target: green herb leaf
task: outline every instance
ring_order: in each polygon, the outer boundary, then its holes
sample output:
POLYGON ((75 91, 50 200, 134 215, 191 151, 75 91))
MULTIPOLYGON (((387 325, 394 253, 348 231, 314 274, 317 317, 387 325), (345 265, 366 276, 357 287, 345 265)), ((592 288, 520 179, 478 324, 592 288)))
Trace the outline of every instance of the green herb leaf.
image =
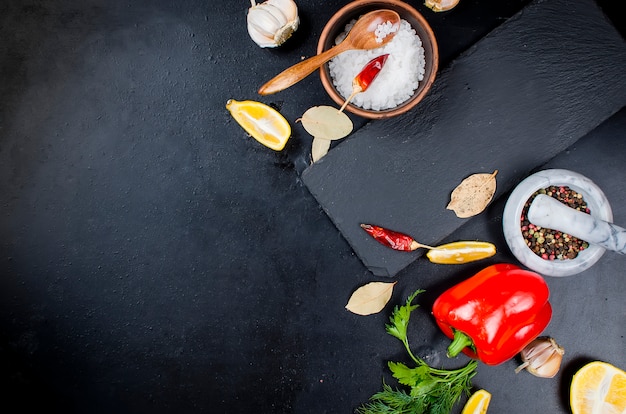
POLYGON ((477 361, 473 360, 461 368, 452 370, 433 368, 420 358, 415 356, 410 349, 407 337, 407 330, 411 312, 419 307, 413 304, 412 300, 424 290, 418 290, 408 297, 405 306, 396 306, 390 319, 391 323, 386 325, 386 332, 402 341, 409 355, 415 364, 414 368, 403 363, 397 362, 387 362, 393 376, 402 385, 409 387, 409 393, 401 389, 394 389, 383 382, 383 390, 373 395, 368 403, 362 405, 355 411, 359 414, 449 414, 464 392, 468 396, 472 385, 470 380, 476 373, 477 361))
POLYGON ((429 367, 425 365, 421 365, 417 367, 413 368, 408 368, 405 364, 396 362, 389 362, 388 365, 393 375, 398 381, 399 383, 413 387, 419 383, 430 378, 428 376, 429 367))
POLYGON ((419 401, 402 390, 392 389, 388 384, 383 384, 383 391, 376 393, 370 398, 370 402, 363 405, 355 411, 359 414, 422 414, 427 413, 419 401))
POLYGON ((392 315, 390 318, 391 324, 386 325, 387 332, 391 335, 402 341, 406 340, 407 332, 407 328, 409 321, 411 312, 419 307, 419 305, 412 305, 412 301, 416 296, 425 291, 421 290, 417 290, 407 298, 406 304, 400 307, 396 306, 392 315))

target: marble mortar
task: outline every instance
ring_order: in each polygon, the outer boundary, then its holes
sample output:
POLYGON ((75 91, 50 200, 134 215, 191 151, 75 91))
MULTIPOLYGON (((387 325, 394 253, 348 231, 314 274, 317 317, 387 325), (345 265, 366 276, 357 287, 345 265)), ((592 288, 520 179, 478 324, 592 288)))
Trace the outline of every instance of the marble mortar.
MULTIPOLYGON (((613 219, 611 207, 605 195, 599 187, 585 176, 572 171, 561 169, 547 169, 533 174, 522 181, 512 192, 505 206, 502 223, 505 239, 512 253, 524 266, 543 275, 550 276, 568 276, 580 273, 594 265, 611 245, 592 244, 587 238, 597 241, 603 237, 593 232, 595 227, 597 232, 602 226, 583 228, 577 226, 573 222, 565 220, 567 229, 552 227, 541 210, 544 206, 535 206, 534 216, 541 216, 545 227, 566 232, 575 226, 581 239, 590 242, 589 247, 578 254, 576 258, 564 260, 549 260, 543 259, 537 255, 527 246, 521 231, 520 218, 525 204, 536 191, 551 186, 567 186, 582 195, 588 206, 594 223, 611 223, 613 219)), ((578 212, 567 207, 572 213, 571 218, 578 212)), ((559 224, 559 220, 555 220, 555 224, 559 224)), ((560 225, 565 221, 560 220, 560 225)))

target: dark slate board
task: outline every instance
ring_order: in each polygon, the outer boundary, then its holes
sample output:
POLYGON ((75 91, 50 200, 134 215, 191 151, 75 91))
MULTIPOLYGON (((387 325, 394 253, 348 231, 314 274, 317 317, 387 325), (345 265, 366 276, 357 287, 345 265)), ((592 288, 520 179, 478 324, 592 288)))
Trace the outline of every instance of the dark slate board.
POLYGON ((532 3, 476 44, 440 73, 431 91, 424 101, 410 113, 392 119, 370 122, 333 149, 321 160, 304 171, 303 181, 366 266, 377 276, 393 276, 425 252, 421 250, 412 253, 396 252, 378 244, 360 229, 359 223, 368 222, 408 233, 424 244, 436 244, 469 220, 458 218, 446 208, 452 189, 471 173, 499 171, 497 177, 498 187, 495 198, 505 194, 534 168, 543 164, 568 147, 626 105, 626 43, 593 1, 546 0, 532 3))

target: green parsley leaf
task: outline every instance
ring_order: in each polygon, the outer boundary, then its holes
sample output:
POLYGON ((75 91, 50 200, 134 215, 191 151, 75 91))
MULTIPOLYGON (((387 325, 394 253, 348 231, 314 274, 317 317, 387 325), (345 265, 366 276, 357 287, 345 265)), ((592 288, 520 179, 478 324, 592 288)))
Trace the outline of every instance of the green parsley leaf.
POLYGON ((418 290, 408 297, 405 305, 399 307, 396 306, 390 318, 391 324, 387 324, 386 327, 387 332, 391 335, 402 341, 407 337, 407 329, 411 312, 419 307, 419 305, 412 305, 412 301, 416 296, 425 291, 421 290, 418 290))
POLYGON ((429 374, 429 366, 423 365, 413 368, 408 368, 405 364, 396 362, 388 362, 388 365, 393 375, 398 381, 400 384, 407 385, 413 387, 421 382, 429 379, 428 372, 429 374))
POLYGON ((388 366, 393 376, 401 385, 409 387, 409 393, 401 389, 394 389, 383 382, 383 390, 373 395, 368 403, 362 405, 355 411, 359 414, 449 414, 453 407, 459 400, 463 393, 469 395, 471 387, 471 378, 476 374, 477 362, 473 360, 462 368, 451 370, 431 367, 424 361, 413 354, 408 343, 407 332, 411 312, 418 308, 417 304, 413 306, 412 302, 418 294, 424 290, 418 290, 407 298, 405 305, 401 306, 396 306, 390 319, 391 323, 386 325, 386 331, 403 343, 408 354, 415 364, 413 368, 403 363, 397 362, 388 362, 388 366))

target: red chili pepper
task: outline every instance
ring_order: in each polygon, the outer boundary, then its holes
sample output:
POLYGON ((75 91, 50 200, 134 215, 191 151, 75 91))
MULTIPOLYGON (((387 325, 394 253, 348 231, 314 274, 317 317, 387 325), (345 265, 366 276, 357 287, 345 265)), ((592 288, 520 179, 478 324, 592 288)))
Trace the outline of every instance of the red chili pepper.
POLYGON ((352 84, 354 90, 359 89, 359 93, 360 92, 366 91, 369 86, 374 79, 378 76, 384 65, 389 55, 390 54, 384 54, 369 61, 359 73, 353 80, 353 86, 352 84))
POLYGON ((525 270, 511 264, 497 264, 488 267, 466 280, 445 291, 433 304, 433 314, 437 323, 444 333, 453 340, 448 349, 448 356, 453 357, 462 351, 469 356, 479 360, 488 365, 496 365, 511 359, 538 336, 550 322, 552 311, 549 301, 549 289, 544 279, 537 273, 525 270))
POLYGON ((362 228, 377 241, 386 246, 396 250, 407 251, 413 251, 420 247, 420 244, 415 241, 412 237, 405 234, 386 229, 385 228, 368 224, 361 224, 362 228))
POLYGON ((343 111, 347 105, 356 94, 366 91, 373 80, 378 76, 384 65, 389 55, 390 54, 383 54, 369 61, 353 80, 352 84, 353 90, 351 94, 341 107, 339 111, 343 111))

